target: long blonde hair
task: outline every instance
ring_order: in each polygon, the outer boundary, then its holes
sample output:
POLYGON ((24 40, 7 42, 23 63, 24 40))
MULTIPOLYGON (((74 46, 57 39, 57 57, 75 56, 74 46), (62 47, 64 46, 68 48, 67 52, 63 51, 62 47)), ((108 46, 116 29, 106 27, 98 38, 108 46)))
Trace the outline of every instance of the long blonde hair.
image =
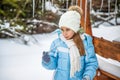
MULTIPOLYGON (((80 36, 80 33, 78 32, 74 34, 76 35, 73 36, 73 40, 78 48, 79 50, 80 55, 84 55, 85 54, 85 50, 83 42, 80 36)), ((78 6, 70 6, 68 10, 73 11, 77 11, 82 17, 83 13, 82 9, 78 6)))

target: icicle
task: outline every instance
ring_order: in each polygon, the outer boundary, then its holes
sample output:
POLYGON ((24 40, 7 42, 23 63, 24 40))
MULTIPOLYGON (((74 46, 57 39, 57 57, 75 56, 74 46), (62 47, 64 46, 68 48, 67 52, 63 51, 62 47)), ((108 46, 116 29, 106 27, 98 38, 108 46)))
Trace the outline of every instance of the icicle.
POLYGON ((80 0, 80 6, 82 9, 82 0, 80 0))
POLYGON ((78 5, 78 0, 76 0, 76 5, 78 5))
POLYGON ((42 11, 43 13, 43 9, 44 5, 43 6, 44 0, 42 0, 42 11))
POLYGON ((64 0, 62 0, 62 3, 64 3, 64 0))
POLYGON ((66 9, 68 9, 68 4, 69 0, 67 0, 66 5, 66 9))
POLYGON ((35 0, 33 0, 33 16, 34 18, 35 8, 35 0))
POLYGON ((108 12, 110 16, 110 5, 111 1, 109 0, 108 1, 108 12))
POLYGON ((92 10, 92 0, 90 0, 90 14, 92 10))
POLYGON ((71 0, 71 5, 73 5, 73 0, 71 0))
POLYGON ((52 1, 52 6, 54 4, 53 0, 52 1))
POLYGON ((102 0, 100 8, 100 12, 102 10, 103 6, 104 0, 102 0))

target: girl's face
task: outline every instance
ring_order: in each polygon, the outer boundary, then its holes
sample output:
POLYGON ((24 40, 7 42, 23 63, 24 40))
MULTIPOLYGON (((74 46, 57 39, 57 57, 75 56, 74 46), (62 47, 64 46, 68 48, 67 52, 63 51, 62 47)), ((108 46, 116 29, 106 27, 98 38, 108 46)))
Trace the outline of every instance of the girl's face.
POLYGON ((62 28, 61 26, 62 33, 64 37, 68 40, 73 38, 73 35, 76 33, 74 31, 70 29, 63 26, 62 28))

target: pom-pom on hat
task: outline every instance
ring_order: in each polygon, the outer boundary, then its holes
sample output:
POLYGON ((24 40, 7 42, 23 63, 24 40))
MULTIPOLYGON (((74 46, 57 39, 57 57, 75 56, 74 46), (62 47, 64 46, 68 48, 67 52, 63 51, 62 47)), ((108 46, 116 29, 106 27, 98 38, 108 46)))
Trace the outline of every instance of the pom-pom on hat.
POLYGON ((69 11, 65 12, 60 18, 59 23, 59 28, 64 27, 62 26, 72 29, 76 34, 80 29, 80 21, 81 17, 79 13, 76 11, 69 11))

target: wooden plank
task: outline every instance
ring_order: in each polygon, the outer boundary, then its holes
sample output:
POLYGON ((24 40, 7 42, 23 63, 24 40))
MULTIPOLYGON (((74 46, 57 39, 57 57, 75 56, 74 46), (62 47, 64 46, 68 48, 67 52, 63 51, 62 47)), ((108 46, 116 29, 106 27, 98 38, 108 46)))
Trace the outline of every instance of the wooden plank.
POLYGON ((119 44, 115 42, 111 42, 102 38, 98 38, 93 36, 93 41, 95 48, 95 52, 103 57, 107 58, 111 58, 116 60, 119 61, 120 61, 120 44, 119 44))
POLYGON ((111 74, 106 72, 102 70, 100 70, 101 73, 112 78, 112 79, 119 80, 120 80, 120 78, 116 77, 117 76, 111 75, 111 74))
POLYGON ((119 45, 120 43, 120 37, 117 38, 112 41, 114 42, 118 42, 119 45))
MULTIPOLYGON (((112 42, 105 40, 101 38, 98 38, 93 36, 93 41, 95 48, 95 52, 102 56, 106 58, 110 58, 120 61, 120 44, 116 42, 112 42)), ((86 8, 85 6, 86 0, 78 0, 78 5, 81 6, 82 6, 84 16, 83 14, 81 21, 81 26, 84 28, 85 32, 92 36, 92 32, 90 20, 90 15, 89 2, 87 5, 87 14, 85 13, 86 11, 85 12, 86 8), (86 17, 86 21, 85 23, 85 19, 86 17), (83 5, 80 5, 81 4, 83 5)), ((99 70, 96 71, 99 72, 100 71, 101 73, 102 74, 98 76, 97 74, 96 77, 95 76, 94 80, 116 80, 114 79, 119 80, 120 80, 120 79, 117 78, 112 75, 107 73, 108 72, 103 71, 99 70)))
POLYGON ((113 75, 109 73, 99 69, 97 70, 97 74, 95 78, 93 79, 96 80, 120 80, 120 78, 113 75))
MULTIPOLYGON (((111 58, 115 60, 120 61, 120 42, 111 42, 102 38, 100 38, 93 36, 93 41, 95 49, 95 52, 101 56, 107 58, 111 58)), ((100 75, 98 76, 97 74, 94 80, 120 80, 120 78, 117 77, 105 71, 98 69, 97 72, 99 72, 100 75)))

